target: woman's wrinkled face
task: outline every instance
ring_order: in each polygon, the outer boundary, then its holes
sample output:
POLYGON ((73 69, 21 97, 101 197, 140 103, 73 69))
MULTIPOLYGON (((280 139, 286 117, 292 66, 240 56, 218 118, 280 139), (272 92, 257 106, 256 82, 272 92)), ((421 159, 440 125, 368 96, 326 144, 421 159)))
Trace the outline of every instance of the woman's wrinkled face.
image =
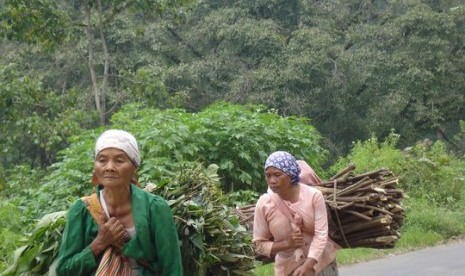
POLYGON ((105 187, 128 186, 131 180, 134 175, 136 170, 135 166, 124 151, 118 149, 112 148, 108 148, 99 152, 99 153, 96 157, 94 165, 94 173, 97 178, 99 183, 105 187))
POLYGON ((268 187, 275 193, 279 193, 284 192, 289 190, 292 184, 291 182, 292 178, 287 174, 281 170, 274 167, 268 167, 265 171, 265 176, 268 187))

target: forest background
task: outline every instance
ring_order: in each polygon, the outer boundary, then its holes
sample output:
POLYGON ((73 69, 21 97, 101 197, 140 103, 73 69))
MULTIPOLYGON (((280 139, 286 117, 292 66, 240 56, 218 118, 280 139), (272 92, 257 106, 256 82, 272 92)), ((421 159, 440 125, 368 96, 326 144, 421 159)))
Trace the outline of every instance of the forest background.
POLYGON ((23 244, 22 237, 33 229, 36 220, 45 214, 66 209, 73 200, 89 191, 93 141, 102 130, 112 127, 124 128, 133 132, 140 141, 146 162, 141 169, 142 181, 168 182, 177 173, 175 165, 186 161, 217 165, 223 192, 229 195, 231 205, 250 203, 265 189, 261 168, 267 154, 276 149, 285 149, 308 161, 324 179, 350 162, 356 163, 359 172, 386 166, 402 177, 401 186, 407 192, 406 207, 408 214, 401 246, 422 243, 432 243, 464 234, 465 131, 465 1, 389 0, 306 1, 292 0, 195 1, 111 0, 81 1, 23 0, 5 0, 0 2, 1 57, 0 62, 0 163, 0 272, 11 262, 14 249, 23 244))

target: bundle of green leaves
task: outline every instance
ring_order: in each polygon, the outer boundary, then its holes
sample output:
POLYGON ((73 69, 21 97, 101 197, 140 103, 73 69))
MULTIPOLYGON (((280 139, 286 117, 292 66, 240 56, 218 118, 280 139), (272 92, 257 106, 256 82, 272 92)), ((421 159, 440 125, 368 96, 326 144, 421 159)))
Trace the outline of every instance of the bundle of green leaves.
POLYGON ((192 275, 251 275, 251 271, 254 267, 254 253, 250 235, 243 226, 239 224, 239 217, 227 206, 228 200, 222 192, 217 172, 218 166, 212 164, 206 169, 197 163, 185 163, 180 169, 179 174, 175 180, 164 186, 156 186, 153 192, 160 195, 167 199, 174 213, 178 234, 182 241, 181 250, 183 258, 183 266, 185 271, 189 271, 192 275))

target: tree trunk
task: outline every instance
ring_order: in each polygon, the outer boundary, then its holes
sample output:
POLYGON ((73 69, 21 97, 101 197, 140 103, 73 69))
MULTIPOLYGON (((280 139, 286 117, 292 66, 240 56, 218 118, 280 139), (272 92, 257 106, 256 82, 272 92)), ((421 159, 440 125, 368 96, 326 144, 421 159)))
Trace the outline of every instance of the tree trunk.
POLYGON ((104 33, 103 18, 103 12, 102 7, 101 0, 96 1, 98 5, 99 25, 99 29, 100 37, 103 49, 104 57, 104 69, 102 82, 101 87, 101 109, 103 117, 102 119, 101 117, 101 124, 103 119, 103 124, 105 123, 106 111, 106 96, 108 92, 108 88, 109 66, 109 55, 105 37, 104 33))
POLYGON ((86 25, 85 29, 87 37, 88 55, 88 64, 89 70, 91 77, 92 87, 95 101, 96 109, 99 115, 99 121, 100 125, 104 125, 105 121, 105 114, 102 108, 100 90, 97 83, 97 79, 95 71, 93 59, 94 59, 93 38, 92 30, 91 9, 89 5, 85 5, 86 21, 86 25))

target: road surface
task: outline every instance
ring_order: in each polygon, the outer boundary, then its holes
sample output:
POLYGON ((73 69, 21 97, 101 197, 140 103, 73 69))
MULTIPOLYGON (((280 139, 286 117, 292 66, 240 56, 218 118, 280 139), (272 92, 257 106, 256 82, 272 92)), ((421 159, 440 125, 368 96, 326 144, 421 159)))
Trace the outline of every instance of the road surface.
POLYGON ((340 276, 414 276, 465 276, 465 241, 462 241, 419 250, 388 257, 372 261, 350 265, 339 266, 339 272, 340 276))

